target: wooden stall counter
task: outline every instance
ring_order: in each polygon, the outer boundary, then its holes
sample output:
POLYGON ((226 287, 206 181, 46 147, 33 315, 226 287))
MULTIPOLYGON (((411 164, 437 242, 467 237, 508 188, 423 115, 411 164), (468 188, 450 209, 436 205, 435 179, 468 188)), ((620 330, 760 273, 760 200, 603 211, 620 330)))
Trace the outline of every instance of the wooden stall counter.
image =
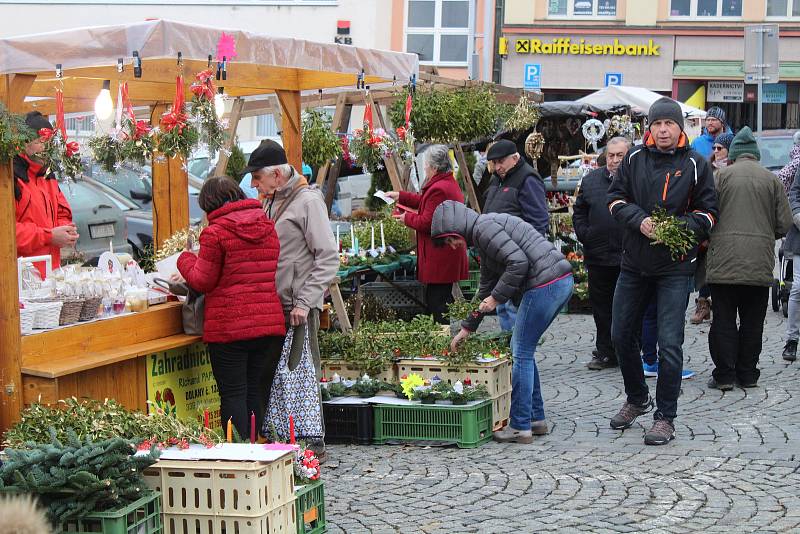
POLYGON ((113 398, 128 408, 147 410, 147 356, 193 345, 201 340, 199 336, 190 336, 183 333, 180 303, 173 302, 151 307, 147 311, 22 337, 21 343, 21 368, 24 405, 34 402, 53 403, 72 396, 98 399, 113 398))

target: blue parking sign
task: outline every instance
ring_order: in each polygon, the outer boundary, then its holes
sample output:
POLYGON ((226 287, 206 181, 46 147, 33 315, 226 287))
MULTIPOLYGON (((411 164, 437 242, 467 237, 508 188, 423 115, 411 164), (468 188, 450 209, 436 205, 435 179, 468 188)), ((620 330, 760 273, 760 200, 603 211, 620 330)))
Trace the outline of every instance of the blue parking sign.
POLYGON ((619 86, 623 84, 623 77, 622 73, 614 72, 605 72, 605 87, 614 86, 619 86))
POLYGON ((541 88, 541 64, 525 64, 524 69, 524 89, 537 89, 541 88))

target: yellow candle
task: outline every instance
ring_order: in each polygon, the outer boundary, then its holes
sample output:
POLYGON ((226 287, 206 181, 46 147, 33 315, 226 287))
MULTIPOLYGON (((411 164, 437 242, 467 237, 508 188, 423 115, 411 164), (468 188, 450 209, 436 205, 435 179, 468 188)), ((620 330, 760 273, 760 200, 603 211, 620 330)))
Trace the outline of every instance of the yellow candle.
POLYGON ((232 443, 232 418, 229 418, 229 419, 227 423, 227 441, 228 443, 232 443))

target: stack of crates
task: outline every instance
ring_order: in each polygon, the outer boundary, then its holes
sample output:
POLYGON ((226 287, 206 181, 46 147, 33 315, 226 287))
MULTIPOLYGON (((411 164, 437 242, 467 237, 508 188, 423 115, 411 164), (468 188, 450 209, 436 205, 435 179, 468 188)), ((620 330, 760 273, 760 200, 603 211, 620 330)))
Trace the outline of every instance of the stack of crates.
POLYGON ((294 452, 289 452, 272 462, 214 460, 210 461, 160 460, 143 472, 144 478, 149 487, 162 492, 163 532, 169 534, 293 534, 297 531, 294 486, 294 452))

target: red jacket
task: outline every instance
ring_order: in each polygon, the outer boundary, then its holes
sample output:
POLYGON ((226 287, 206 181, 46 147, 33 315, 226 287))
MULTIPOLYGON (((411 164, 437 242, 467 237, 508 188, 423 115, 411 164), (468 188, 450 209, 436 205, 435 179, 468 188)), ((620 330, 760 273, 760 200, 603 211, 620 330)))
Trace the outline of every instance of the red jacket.
POLYGON ((281 336, 285 334, 285 324, 283 310, 276 291, 275 276, 279 253, 279 243, 273 222, 268 220, 258 200, 248 199, 229 203, 208 214, 209 225, 200 235, 200 249, 198 253, 184 252, 178 257, 178 269, 189 286, 205 295, 204 341, 208 343, 223 343, 257 338, 265 336, 281 336))
POLYGON ((418 270, 418 280, 423 283, 441 284, 454 282, 468 278, 468 265, 466 249, 455 251, 449 247, 433 247, 431 235, 431 223, 435 209, 446 200, 452 200, 464 203, 464 197, 452 172, 436 174, 428 180, 422 189, 422 193, 400 192, 399 203, 418 210, 419 214, 406 213, 405 224, 417 232, 418 270))
MULTIPOLYGON (((52 245, 52 228, 72 223, 72 213, 68 202, 60 190, 58 183, 53 174, 45 178, 42 164, 33 161, 25 155, 20 155, 14 158, 16 225, 17 256, 22 257, 45 255, 52 255, 52 265, 54 269, 60 267, 60 248, 52 245)), ((45 262, 39 262, 35 266, 45 278, 45 262)))

